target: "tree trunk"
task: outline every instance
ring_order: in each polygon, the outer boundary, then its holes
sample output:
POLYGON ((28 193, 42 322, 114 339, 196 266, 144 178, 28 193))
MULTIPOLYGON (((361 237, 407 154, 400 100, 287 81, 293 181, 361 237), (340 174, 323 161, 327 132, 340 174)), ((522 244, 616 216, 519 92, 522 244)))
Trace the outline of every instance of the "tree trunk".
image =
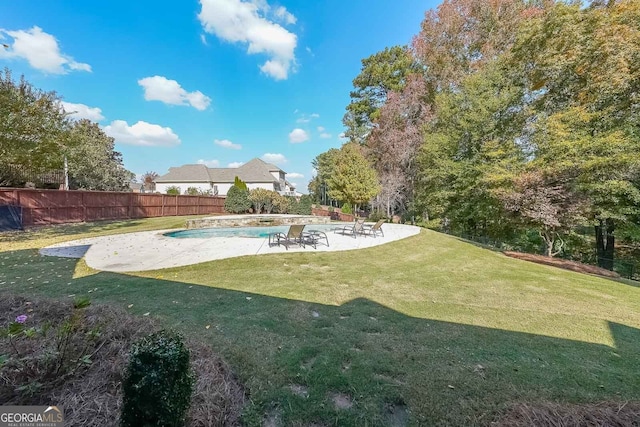
POLYGON ((539 232, 540 237, 544 240, 546 256, 551 257, 555 256, 554 255, 553 251, 555 240, 554 233, 551 233, 546 231, 543 233, 544 232, 539 232))
POLYGON ((387 196, 386 209, 386 215, 388 218, 391 217, 390 200, 389 196, 388 198, 387 196))
POLYGON ((609 270, 613 270, 614 264, 615 235, 614 237, 615 224, 613 219, 608 218, 604 220, 599 220, 599 225, 595 225, 597 262, 598 266, 609 270))

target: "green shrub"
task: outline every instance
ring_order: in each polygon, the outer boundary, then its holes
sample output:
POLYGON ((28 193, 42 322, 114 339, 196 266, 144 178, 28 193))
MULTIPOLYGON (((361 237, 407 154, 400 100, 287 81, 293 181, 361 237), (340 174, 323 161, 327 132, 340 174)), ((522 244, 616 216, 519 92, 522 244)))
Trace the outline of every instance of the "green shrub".
POLYGON ((441 218, 434 218, 436 219, 431 219, 428 221, 423 221, 418 223, 419 226, 430 229, 438 231, 443 231, 443 227, 442 220, 441 218))
POLYGON ((311 196, 307 195, 302 195, 299 199, 295 197, 289 196, 285 196, 288 201, 288 212, 286 212, 290 214, 305 215, 312 215, 312 200, 311 196))
POLYGON ((353 209, 350 203, 349 202, 345 202, 342 206, 341 211, 345 214, 351 214, 353 213, 353 209))
POLYGON ((312 213, 312 197, 309 195, 302 195, 299 200, 297 208, 298 212, 296 213, 303 215, 311 215, 312 213))
POLYGON ((254 213, 259 214, 264 210, 266 214, 270 214, 273 208, 274 200, 276 197, 280 197, 278 193, 274 191, 261 188, 257 188, 249 191, 249 199, 251 202, 254 209, 254 213))
POLYGON ((249 191, 241 189, 233 185, 229 190, 226 197, 224 207, 225 211, 232 213, 245 213, 251 208, 252 204, 251 200, 249 198, 249 191))
POLYGON ((200 195, 200 190, 196 187, 188 187, 185 193, 185 194, 195 196, 200 195))
POLYGON ((131 349, 129 363, 123 384, 123 407, 121 417, 121 423, 123 427, 152 426, 180 426, 184 425, 185 416, 190 404, 194 380, 189 363, 190 354, 179 335, 165 331, 160 331, 144 338, 134 344, 131 349))
POLYGON ((386 219, 387 218, 385 213, 381 211, 373 211, 369 214, 368 219, 368 220, 372 222, 376 222, 382 219, 386 219))
POLYGON ((282 214, 293 213, 292 209, 296 204, 295 198, 288 196, 283 196, 279 194, 274 198, 273 203, 274 212, 282 214))
POLYGON ((242 190, 248 190, 248 188, 246 182, 242 181, 238 176, 235 176, 234 182, 234 186, 242 190))
POLYGON ((171 186, 166 189, 166 194, 169 195, 179 195, 181 194, 181 190, 180 187, 175 186, 171 186))

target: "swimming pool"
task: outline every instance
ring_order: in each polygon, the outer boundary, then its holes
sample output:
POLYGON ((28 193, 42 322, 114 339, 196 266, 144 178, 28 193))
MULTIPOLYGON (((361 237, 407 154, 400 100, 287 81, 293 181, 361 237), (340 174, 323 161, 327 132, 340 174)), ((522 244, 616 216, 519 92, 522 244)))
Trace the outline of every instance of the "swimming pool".
MULTIPOLYGON (((164 236, 176 238, 199 238, 222 237, 266 238, 273 233, 287 233, 289 229, 289 225, 283 226, 251 227, 235 227, 213 228, 191 229, 164 233, 164 236)), ((304 230, 318 230, 326 233, 337 228, 341 228, 340 224, 313 224, 307 226, 304 230)))

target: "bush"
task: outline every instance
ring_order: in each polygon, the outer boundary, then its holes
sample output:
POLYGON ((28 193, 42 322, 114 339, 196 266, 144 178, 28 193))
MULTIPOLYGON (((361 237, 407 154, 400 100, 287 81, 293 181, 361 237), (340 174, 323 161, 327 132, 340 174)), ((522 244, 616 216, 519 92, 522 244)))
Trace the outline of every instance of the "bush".
POLYGON ((225 211, 232 213, 245 213, 251 208, 252 204, 251 200, 249 198, 249 191, 241 189, 233 185, 229 190, 226 197, 224 207, 225 211))
POLYGON ((303 195, 298 199, 295 197, 289 196, 285 196, 288 201, 288 212, 286 212, 290 214, 305 215, 312 215, 312 200, 311 196, 307 195, 303 195))
POLYGON ((296 200, 292 197, 283 196, 279 194, 273 199, 273 208, 276 213, 284 214, 291 213, 291 206, 295 206, 296 200))
POLYGON ((179 195, 181 194, 181 190, 180 187, 175 186, 171 186, 166 189, 166 194, 169 195, 179 195))
POLYGON ((203 190, 196 187, 188 187, 185 193, 186 195, 197 196, 212 196, 212 192, 210 189, 206 190, 203 190))
POLYGON ((353 213, 353 209, 350 203, 349 202, 345 202, 342 206, 341 211, 342 213, 347 214, 351 214, 353 213))
POLYGON ((246 182, 242 181, 238 176, 235 176, 234 182, 234 186, 242 190, 248 190, 248 186, 247 186, 246 182))
POLYGON ((305 215, 311 215, 312 213, 312 197, 309 195, 302 195, 298 203, 298 214, 305 215))
POLYGON ((270 214, 272 210, 274 198, 280 195, 276 192, 262 188, 257 188, 249 191, 249 198, 256 214, 260 214, 264 210, 266 214, 270 214))
POLYGON ((190 404, 193 389, 194 379, 189 363, 190 353, 179 335, 165 331, 160 331, 144 338, 134 344, 130 353, 130 359, 123 385, 123 406, 121 418, 121 424, 126 427, 143 426, 184 426, 185 416, 190 404))
POLYGON ((369 214, 368 219, 368 220, 372 222, 376 222, 382 219, 386 219, 387 218, 385 213, 380 211, 373 211, 369 214))

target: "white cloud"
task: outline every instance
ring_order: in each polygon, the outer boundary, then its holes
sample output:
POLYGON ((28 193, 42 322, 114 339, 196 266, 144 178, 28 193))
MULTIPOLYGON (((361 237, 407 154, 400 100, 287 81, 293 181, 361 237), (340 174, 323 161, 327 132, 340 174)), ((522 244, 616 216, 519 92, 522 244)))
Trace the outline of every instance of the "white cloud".
POLYGON ((282 22, 283 22, 288 25, 292 25, 296 23, 297 21, 296 17, 289 12, 284 6, 280 6, 276 8, 274 12, 274 16, 280 20, 282 22))
MULTIPOLYGON (((309 115, 303 113, 296 121, 296 123, 309 123, 311 120, 316 119, 320 117, 319 114, 315 113, 313 113, 309 115)), ((297 114, 297 109, 296 112, 297 114)))
POLYGON ((321 126, 319 126, 318 125, 317 130, 320 134, 320 138, 327 139, 332 137, 332 135, 324 131, 326 130, 325 127, 321 126))
POLYGON ((215 159, 209 160, 200 159, 196 161, 198 164, 202 164, 208 167, 213 167, 211 168, 219 167, 220 162, 219 161, 215 159))
POLYGON ((79 104, 62 101, 61 103, 65 111, 65 112, 69 113, 69 117, 76 119, 87 119, 93 121, 98 122, 104 119, 101 109, 96 107, 90 107, 84 104, 79 104))
POLYGON ((104 128, 106 134, 114 138, 116 142, 124 144, 143 146, 148 146, 169 147, 179 145, 181 142, 178 136, 168 127, 162 127, 158 125, 140 121, 130 127, 127 122, 122 120, 116 120, 104 128))
POLYGON ((287 67, 280 62, 273 60, 269 60, 260 66, 260 70, 264 73, 271 76, 277 80, 282 80, 287 79, 288 75, 288 71, 287 67))
POLYGON ((285 156, 281 154, 270 153, 266 153, 262 156, 262 160, 263 160, 270 163, 279 164, 283 164, 287 162, 287 160, 285 156))
POLYGON ((150 101, 155 100, 163 102, 167 104, 176 105, 190 105, 200 111, 204 110, 209 106, 211 99, 199 91, 187 92, 177 81, 168 79, 164 76, 157 76, 148 77, 138 80, 138 84, 144 88, 144 99, 150 101))
POLYGON ((288 136, 290 143, 301 143, 306 141, 309 140, 309 136, 307 132, 305 130, 298 128, 297 128, 290 132, 288 136))
POLYGON ((295 63, 294 51, 297 44, 297 36, 268 18, 272 17, 289 24, 295 23, 296 18, 283 7, 276 8, 274 12, 265 0, 252 0, 248 1, 234 0, 200 0, 201 10, 198 17, 205 31, 231 43, 248 43, 247 54, 265 54, 270 58, 260 67, 261 71, 277 80, 287 79, 288 75, 295 63))
POLYGON ((344 132, 341 132, 338 136, 339 141, 343 142, 347 140, 346 136, 344 132))
POLYGON ((227 165, 228 168, 237 168, 243 165, 245 163, 243 162, 232 162, 227 165))
POLYGON ((208 46, 208 41, 207 43, 206 36, 203 34, 200 35, 200 36, 202 43, 206 46, 208 46))
POLYGON ((0 59, 5 58, 21 58, 27 60, 31 67, 46 73, 57 74, 65 74, 71 71, 84 71, 91 72, 91 67, 89 64, 76 62, 72 57, 61 53, 57 40, 50 34, 43 32, 41 28, 35 26, 30 29, 12 31, 0 29, 0 38, 4 38, 4 34, 13 38, 13 42, 8 49, 4 48, 0 49, 0 59))
POLYGON ((294 179, 299 179, 304 178, 304 175, 299 173, 295 173, 289 173, 287 174, 287 178, 294 179))
POLYGON ((221 140, 215 139, 213 143, 221 147, 231 149, 237 150, 241 150, 242 148, 241 144, 236 144, 227 139, 221 140))

